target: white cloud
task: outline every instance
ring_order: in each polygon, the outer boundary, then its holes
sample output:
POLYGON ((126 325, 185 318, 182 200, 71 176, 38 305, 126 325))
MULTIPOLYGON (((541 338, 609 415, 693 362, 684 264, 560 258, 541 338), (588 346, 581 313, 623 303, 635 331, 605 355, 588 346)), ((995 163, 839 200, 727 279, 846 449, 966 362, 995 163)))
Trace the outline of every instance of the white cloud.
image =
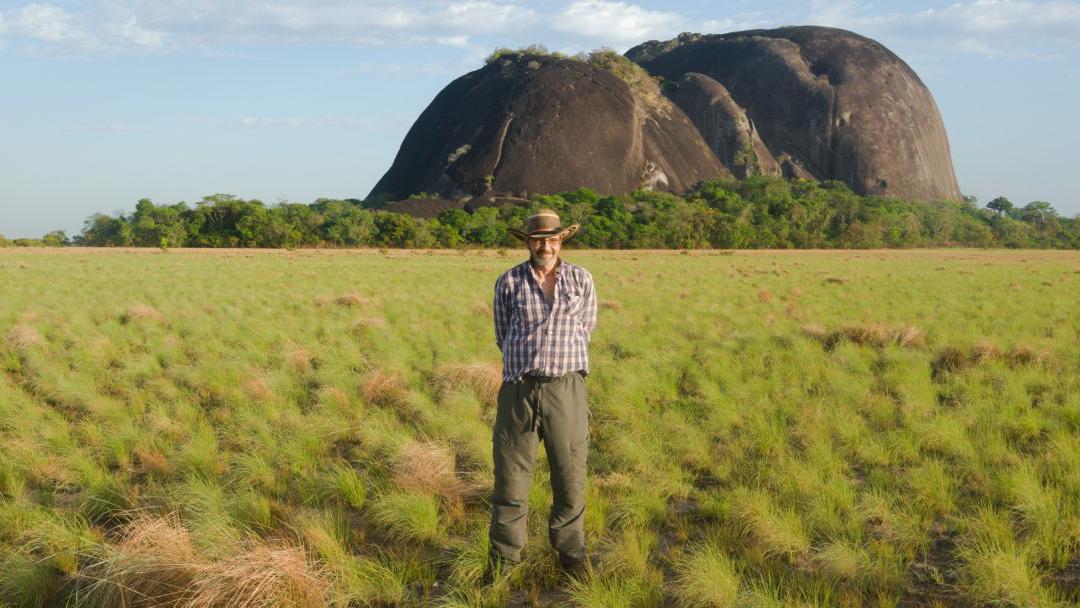
POLYGON ((12 33, 36 40, 51 43, 76 43, 82 46, 92 45, 94 41, 77 23, 74 15, 62 8, 45 4, 31 4, 9 11, 3 17, 12 33))
POLYGON ((1049 57, 1080 44, 1080 0, 960 0, 941 8, 907 11, 885 11, 863 0, 814 0, 802 14, 783 9, 728 13, 697 14, 695 19, 675 11, 647 9, 628 0, 560 0, 532 5, 521 0, 399 0, 389 3, 370 0, 167 0, 43 0, 0 11, 0 30, 5 40, 26 48, 56 52, 113 52, 187 49, 206 53, 227 52, 241 45, 346 44, 361 46, 446 46, 470 49, 471 54, 486 55, 490 48, 540 42, 556 48, 586 50, 606 45, 620 48, 655 38, 669 38, 682 31, 714 33, 805 23, 842 27, 915 52, 954 52, 994 57, 1049 57))
POLYGON ((958 2, 939 9, 932 8, 910 13, 868 14, 854 2, 815 2, 813 12, 807 20, 811 23, 845 28, 869 36, 989 57, 1044 58, 1057 56, 1053 48, 1080 44, 1080 3, 1057 0, 1042 2, 1027 0, 975 0, 967 2, 958 2))
POLYGON ((673 36, 684 22, 683 18, 675 13, 648 10, 638 6, 619 1, 597 0, 577 0, 555 15, 551 22, 553 29, 564 32, 591 37, 600 42, 609 41, 622 43, 631 42, 641 42, 652 38, 673 36))

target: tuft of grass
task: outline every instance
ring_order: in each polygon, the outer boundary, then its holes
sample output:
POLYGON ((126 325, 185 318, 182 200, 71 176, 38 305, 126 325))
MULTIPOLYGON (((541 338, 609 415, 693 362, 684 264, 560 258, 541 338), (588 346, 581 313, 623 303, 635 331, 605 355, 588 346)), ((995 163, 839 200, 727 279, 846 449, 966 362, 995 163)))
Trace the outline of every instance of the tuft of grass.
POLYGON ((163 314, 155 308, 149 305, 138 303, 131 306, 126 312, 121 315, 121 323, 127 323, 144 321, 160 323, 164 322, 165 318, 163 314))
POLYGON ((201 569, 192 589, 193 593, 185 608, 261 608, 267 606, 288 606, 296 608, 322 608, 328 605, 331 594, 331 580, 329 574, 308 557, 302 548, 279 542, 263 542, 253 544, 245 550, 201 569))
POLYGON ((314 356, 306 349, 299 346, 288 351, 285 356, 285 362, 288 368, 299 373, 306 373, 312 371, 314 364, 314 356))
POLYGON ((341 306, 349 307, 362 305, 368 303, 367 299, 360 294, 355 292, 349 292, 338 296, 334 299, 335 303, 341 306))
POLYGON ((39 334, 33 327, 27 325, 19 324, 12 327, 6 335, 6 342, 11 346, 17 349, 28 348, 35 345, 40 342, 41 338, 39 334))
POLYGON ((103 544, 95 556, 82 567, 75 578, 76 592, 83 606, 108 608, 116 606, 186 608, 192 599, 195 580, 207 566, 205 559, 196 551, 189 533, 180 524, 175 514, 156 517, 143 514, 138 517, 124 528, 121 541, 117 545, 103 544))
POLYGON ((460 497, 461 483, 455 473, 453 452, 445 446, 432 442, 414 442, 405 445, 401 450, 393 466, 393 478, 396 485, 401 491, 430 495, 447 499, 460 497))
POLYGON ((722 549, 710 543, 704 543, 688 549, 683 555, 678 557, 674 564, 676 589, 675 594, 678 599, 678 605, 690 608, 727 608, 736 606, 740 589, 740 577, 734 564, 722 549))
POLYGON ((956 552, 961 561, 962 586, 973 600, 981 605, 996 606, 1013 606, 1029 608, 1050 608, 1058 605, 1040 582, 1040 575, 1021 548, 1012 543, 981 543, 975 542, 962 547, 956 552))
POLYGON ((924 331, 915 325, 895 326, 889 326, 880 324, 858 325, 847 325, 835 330, 830 330, 821 325, 813 324, 802 325, 803 334, 821 343, 825 349, 831 351, 842 341, 848 341, 854 344, 882 348, 891 345, 895 345, 905 348, 924 348, 927 344, 927 337, 924 331))
POLYGON ((753 548, 757 550, 767 559, 782 559, 794 563, 802 561, 810 552, 810 539, 801 519, 795 511, 777 508, 770 495, 760 490, 748 490, 740 488, 732 495, 730 523, 738 534, 750 541, 753 548))
POLYGON ((366 480, 354 468, 347 466, 339 466, 335 468, 333 473, 336 481, 336 485, 341 497, 347 505, 358 511, 364 506, 367 494, 367 489, 366 480))
POLYGON ((361 393, 365 401, 370 404, 381 407, 400 408, 407 406, 409 397, 409 388, 402 375, 395 372, 389 372, 377 369, 369 373, 361 383, 361 393))
POLYGON ((376 497, 370 506, 370 511, 375 524, 383 533, 397 541, 410 542, 437 542, 443 539, 443 529, 440 523, 438 503, 433 496, 408 492, 392 492, 376 497))
POLYGON ((435 372, 435 385, 441 396, 445 395, 448 391, 460 389, 471 390, 485 405, 492 406, 496 404, 498 394, 502 381, 502 371, 500 365, 484 362, 444 365, 435 372))
POLYGON ((656 582, 637 578, 610 576, 571 578, 567 586, 567 591, 573 606, 584 608, 631 608, 641 606, 659 606, 661 598, 660 588, 656 582))

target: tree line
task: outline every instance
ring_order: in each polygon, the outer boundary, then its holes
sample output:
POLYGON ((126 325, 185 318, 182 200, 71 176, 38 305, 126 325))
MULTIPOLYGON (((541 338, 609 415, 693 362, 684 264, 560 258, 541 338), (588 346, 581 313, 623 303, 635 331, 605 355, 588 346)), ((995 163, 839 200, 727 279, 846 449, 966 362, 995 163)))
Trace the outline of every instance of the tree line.
POLYGON ((857 195, 840 181, 823 182, 756 176, 741 180, 706 181, 684 195, 649 191, 603 197, 588 189, 530 197, 529 204, 482 207, 470 213, 462 209, 449 209, 428 220, 382 210, 376 203, 352 199, 319 199, 310 204, 286 203, 271 205, 219 193, 194 203, 156 204, 149 199, 140 199, 133 213, 116 215, 93 214, 85 222, 81 234, 70 239, 61 231, 52 231, 41 239, 0 240, 0 245, 52 245, 178 247, 398 247, 419 248, 510 247, 518 244, 506 228, 522 228, 529 213, 541 206, 554 208, 566 222, 583 224, 573 246, 589 248, 882 248, 962 246, 1020 248, 1080 248, 1080 216, 1064 217, 1044 200, 1017 206, 1000 196, 980 209, 971 197, 962 202, 901 200, 857 195))

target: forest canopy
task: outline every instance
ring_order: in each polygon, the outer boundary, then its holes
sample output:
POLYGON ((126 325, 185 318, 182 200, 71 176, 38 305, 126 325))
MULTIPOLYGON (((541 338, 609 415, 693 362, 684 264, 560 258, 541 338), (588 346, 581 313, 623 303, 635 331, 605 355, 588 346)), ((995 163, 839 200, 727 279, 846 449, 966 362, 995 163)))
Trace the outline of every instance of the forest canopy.
POLYGON ((53 231, 41 239, 0 239, 0 245, 53 245, 176 247, 397 247, 420 248, 505 247, 518 245, 506 228, 522 228, 526 218, 536 207, 552 207, 566 223, 583 224, 573 246, 587 248, 886 248, 955 246, 1023 248, 1080 248, 1080 217, 1063 218, 1049 202, 1035 201, 1019 207, 1001 196, 981 208, 970 198, 961 203, 947 201, 929 202, 856 195, 840 181, 823 182, 756 176, 741 180, 707 181, 682 196, 645 190, 618 196, 601 196, 585 188, 553 195, 532 195, 528 204, 481 207, 470 213, 462 209, 450 209, 429 220, 391 212, 357 199, 319 199, 310 204, 288 202, 271 205, 223 194, 208 196, 190 206, 187 202, 159 205, 148 199, 139 200, 133 213, 116 215, 94 214, 85 221, 82 232, 71 240, 61 231, 53 231))

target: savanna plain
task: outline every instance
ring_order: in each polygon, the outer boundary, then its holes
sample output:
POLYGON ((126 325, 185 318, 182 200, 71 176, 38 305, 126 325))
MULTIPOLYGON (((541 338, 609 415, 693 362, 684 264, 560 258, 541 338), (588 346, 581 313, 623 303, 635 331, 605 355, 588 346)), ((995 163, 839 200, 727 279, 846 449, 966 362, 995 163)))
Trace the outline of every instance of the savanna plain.
POLYGON ((523 564, 488 581, 484 576, 491 478, 491 428, 501 369, 491 319, 492 285, 500 272, 525 259, 525 251, 0 250, 0 606, 172 607, 461 606, 705 607, 1068 606, 1080 601, 1080 259, 1076 252, 949 250, 867 251, 563 251, 563 257, 592 271, 599 299, 599 322, 591 343, 591 445, 585 528, 595 567, 575 578, 559 573, 547 544, 548 474, 542 447, 530 499, 529 539, 523 564))

